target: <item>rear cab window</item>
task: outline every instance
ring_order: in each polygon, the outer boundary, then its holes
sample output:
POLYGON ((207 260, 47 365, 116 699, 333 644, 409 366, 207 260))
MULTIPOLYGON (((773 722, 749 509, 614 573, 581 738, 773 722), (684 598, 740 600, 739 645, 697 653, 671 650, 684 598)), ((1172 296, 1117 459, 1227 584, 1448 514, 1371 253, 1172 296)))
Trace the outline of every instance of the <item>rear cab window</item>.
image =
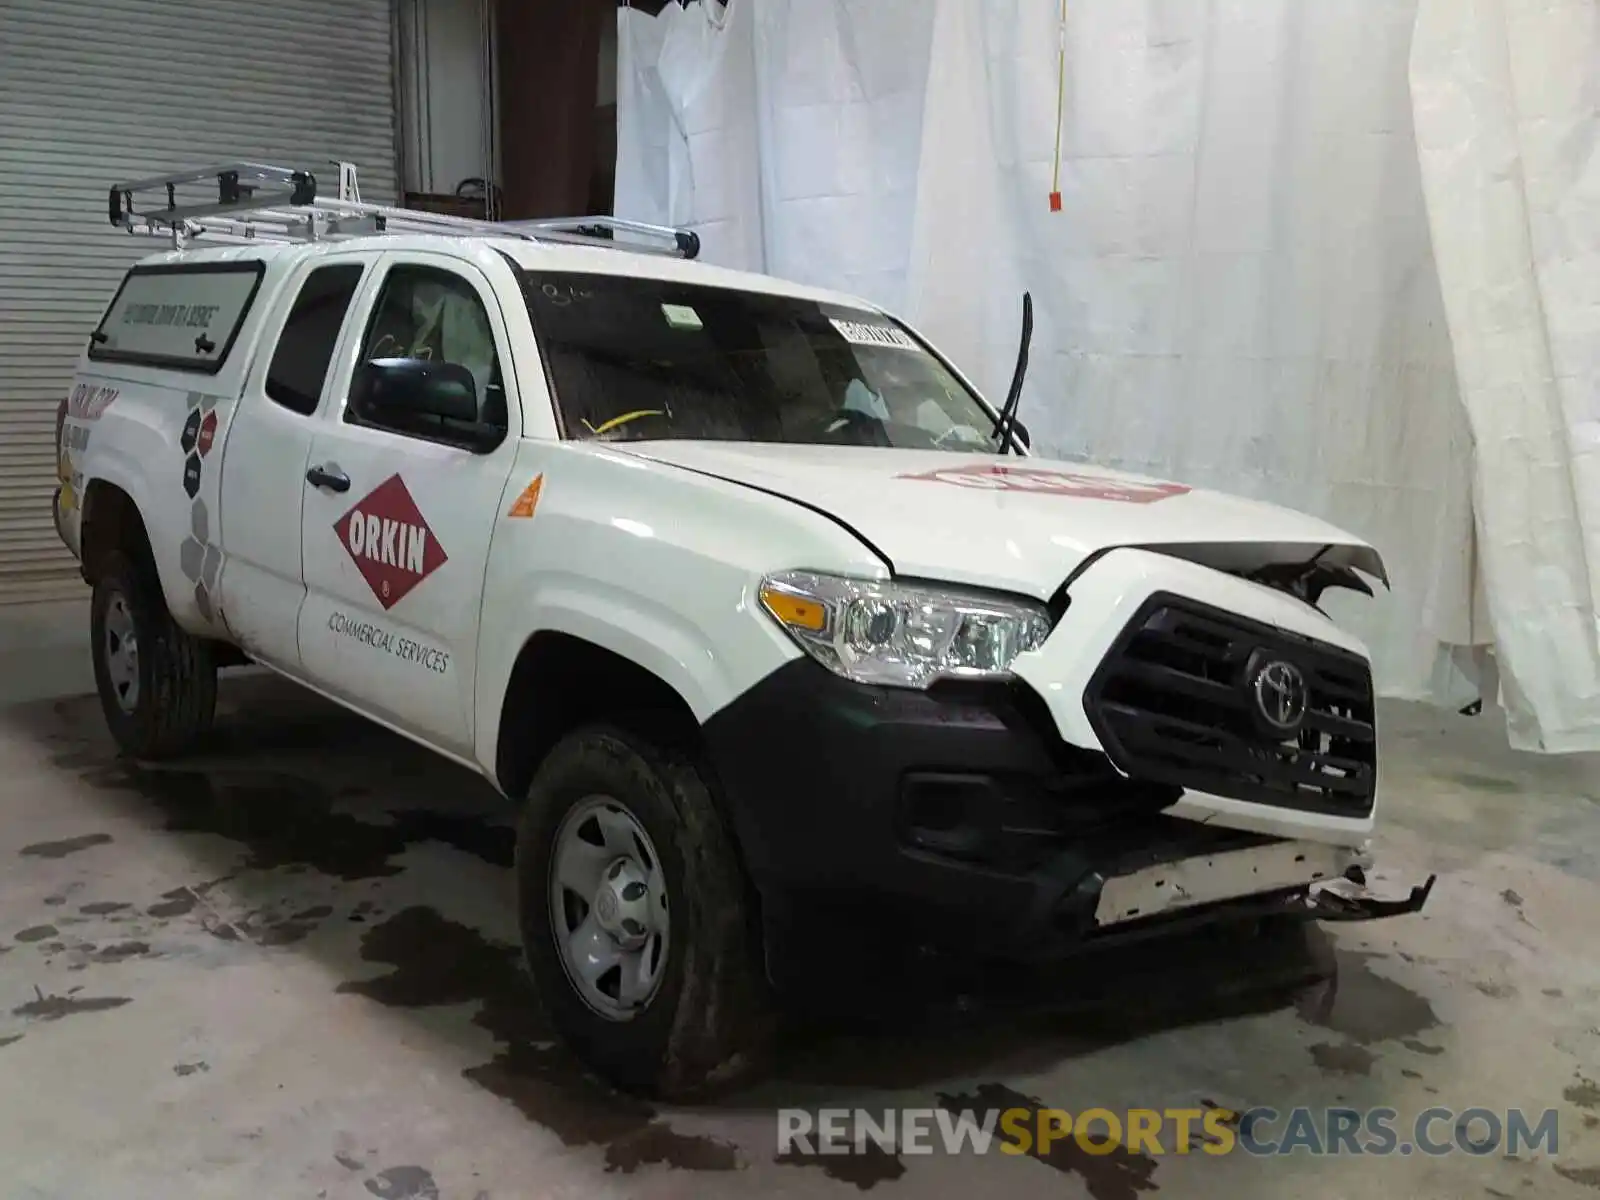
POLYGON ((129 271, 89 340, 88 356, 91 361, 149 366, 212 375, 223 368, 260 288, 266 265, 258 260, 137 266, 129 271))
POLYGON ((274 347, 264 386, 267 396, 278 404, 305 417, 313 414, 319 406, 331 360, 350 306, 366 269, 361 263, 337 263, 317 267, 310 272, 298 292, 274 347))

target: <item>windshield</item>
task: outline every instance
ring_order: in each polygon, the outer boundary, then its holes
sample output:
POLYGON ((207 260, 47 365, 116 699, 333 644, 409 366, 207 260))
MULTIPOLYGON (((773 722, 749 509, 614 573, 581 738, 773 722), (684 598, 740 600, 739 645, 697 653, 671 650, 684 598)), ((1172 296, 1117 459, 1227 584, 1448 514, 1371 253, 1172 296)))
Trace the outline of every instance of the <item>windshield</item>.
POLYGON ((878 446, 994 452, 993 418, 939 359, 890 319, 873 312, 788 297, 632 277, 577 273, 523 272, 524 291, 567 437, 624 440, 692 439, 878 446))

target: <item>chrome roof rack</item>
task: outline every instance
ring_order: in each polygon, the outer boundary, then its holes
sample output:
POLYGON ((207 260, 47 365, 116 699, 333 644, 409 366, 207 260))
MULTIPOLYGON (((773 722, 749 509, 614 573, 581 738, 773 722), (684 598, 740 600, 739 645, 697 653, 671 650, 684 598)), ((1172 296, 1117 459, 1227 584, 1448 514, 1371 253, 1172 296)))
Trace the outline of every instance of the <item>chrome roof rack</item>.
POLYGON ((316 175, 308 171, 249 163, 232 163, 115 184, 109 190, 108 213, 111 225, 135 234, 170 238, 175 249, 197 240, 226 244, 314 242, 380 234, 421 234, 513 237, 535 242, 557 242, 695 259, 701 243, 695 232, 604 216, 592 216, 501 222, 458 217, 361 202, 353 164, 339 162, 339 197, 319 197, 316 175), (205 200, 189 199, 196 188, 205 188, 205 200), (140 196, 153 191, 160 197, 154 204, 140 196))

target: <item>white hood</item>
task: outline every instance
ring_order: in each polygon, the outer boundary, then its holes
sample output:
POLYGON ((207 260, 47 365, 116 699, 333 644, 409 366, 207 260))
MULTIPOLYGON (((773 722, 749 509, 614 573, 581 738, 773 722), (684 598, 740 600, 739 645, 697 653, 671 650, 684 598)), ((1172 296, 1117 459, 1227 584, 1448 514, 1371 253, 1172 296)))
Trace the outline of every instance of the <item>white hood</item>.
POLYGON ((1387 582, 1380 556, 1363 541, 1318 519, 1276 506, 1091 466, 1043 459, 864 447, 692 441, 611 442, 608 448, 750 486, 803 503, 837 518, 887 557, 896 575, 1003 589, 1048 599, 1080 564, 1100 550, 1125 546, 1166 550, 1191 560, 1226 569, 1246 569, 1274 562, 1304 562, 1321 551, 1323 563, 1354 567, 1387 582))

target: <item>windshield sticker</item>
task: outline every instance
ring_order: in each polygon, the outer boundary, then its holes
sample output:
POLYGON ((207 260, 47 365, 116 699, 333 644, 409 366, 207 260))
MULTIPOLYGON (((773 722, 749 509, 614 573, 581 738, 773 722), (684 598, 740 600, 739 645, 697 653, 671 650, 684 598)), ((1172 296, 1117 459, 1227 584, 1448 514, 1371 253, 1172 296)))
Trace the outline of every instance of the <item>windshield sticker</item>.
POLYGON ((669 326, 676 329, 699 330, 703 328, 703 323, 696 311, 691 306, 666 303, 662 303, 661 310, 669 326))
POLYGON ((895 326, 842 320, 830 318, 830 322, 838 333, 850 344, 857 345, 901 349, 915 351, 921 349, 904 331, 895 326))
POLYGON ((1029 492, 1067 497, 1137 504, 1148 504, 1190 492, 1191 488, 1182 484, 1111 479, 1095 475, 1035 467, 988 464, 973 464, 897 476, 906 480, 934 482, 978 490, 1029 492))
POLYGON ((333 525, 340 541, 382 607, 387 611, 400 602, 407 594, 447 562, 447 557, 399 474, 395 474, 359 502, 333 525))

